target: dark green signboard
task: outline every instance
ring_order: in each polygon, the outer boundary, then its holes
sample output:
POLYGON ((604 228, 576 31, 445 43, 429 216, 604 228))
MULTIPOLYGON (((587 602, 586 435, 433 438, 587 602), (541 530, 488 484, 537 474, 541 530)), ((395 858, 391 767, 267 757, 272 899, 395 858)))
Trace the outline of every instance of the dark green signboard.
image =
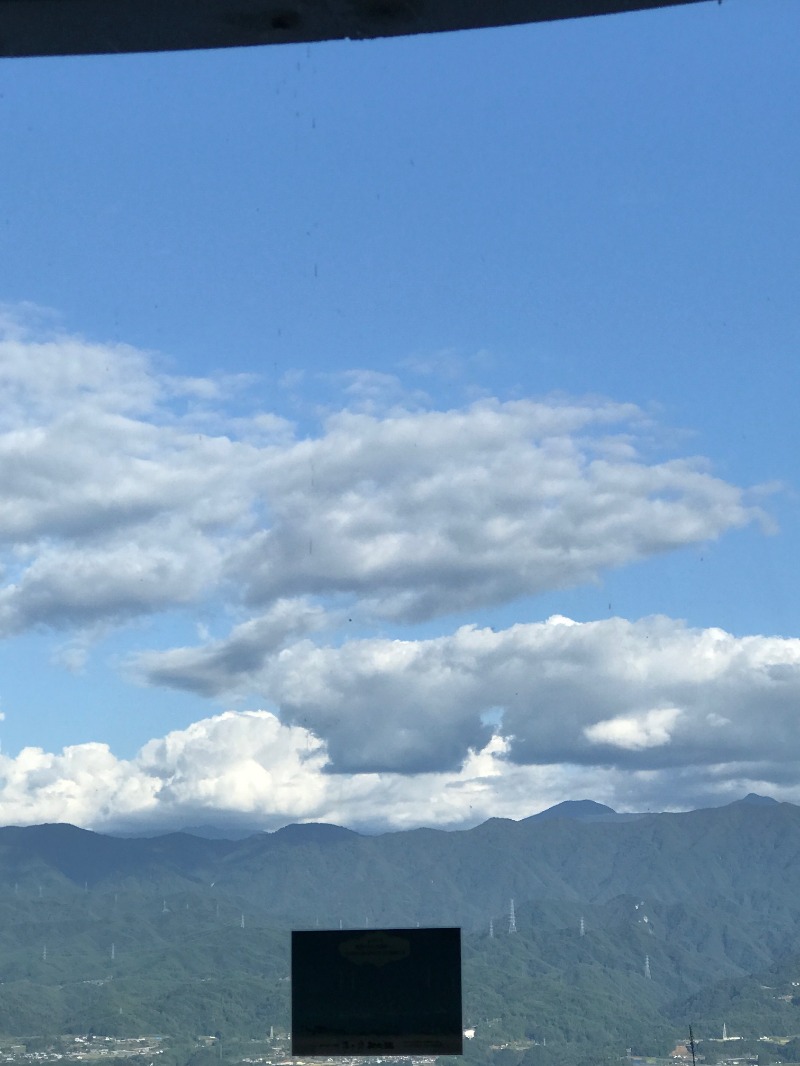
POLYGON ((366 1055, 456 1055, 462 1053, 461 963, 460 928, 292 932, 292 1054, 297 1056, 366 1055))

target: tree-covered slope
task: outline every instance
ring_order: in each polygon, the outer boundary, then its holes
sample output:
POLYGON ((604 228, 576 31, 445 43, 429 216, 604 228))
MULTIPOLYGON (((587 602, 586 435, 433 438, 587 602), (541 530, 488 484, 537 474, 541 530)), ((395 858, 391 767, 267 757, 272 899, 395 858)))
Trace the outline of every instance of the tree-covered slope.
POLYGON ((721 1022, 788 1035, 800 1030, 797 1005, 757 987, 770 982, 751 978, 800 953, 800 809, 788 804, 739 803, 717 810, 629 819, 557 816, 515 822, 497 819, 464 833, 421 830, 366 838, 337 827, 301 826, 235 841, 176 834, 147 840, 115 839, 64 826, 0 829, 0 1033, 80 1032, 192 1034, 221 1031, 258 1035, 289 1022, 289 929, 444 924, 464 927, 465 1015, 478 1032, 473 1050, 513 1040, 525 1045, 662 1049, 694 1022, 699 1033, 716 1031, 721 1022), (510 899, 515 899, 517 933, 507 933, 510 899))

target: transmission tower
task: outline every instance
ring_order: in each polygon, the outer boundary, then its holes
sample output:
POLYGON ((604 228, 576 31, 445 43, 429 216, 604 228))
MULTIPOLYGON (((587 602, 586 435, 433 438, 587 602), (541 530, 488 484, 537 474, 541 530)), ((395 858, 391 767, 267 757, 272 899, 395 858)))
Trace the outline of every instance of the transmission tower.
POLYGON ((514 900, 513 897, 510 901, 509 918, 508 933, 512 934, 517 932, 514 900))

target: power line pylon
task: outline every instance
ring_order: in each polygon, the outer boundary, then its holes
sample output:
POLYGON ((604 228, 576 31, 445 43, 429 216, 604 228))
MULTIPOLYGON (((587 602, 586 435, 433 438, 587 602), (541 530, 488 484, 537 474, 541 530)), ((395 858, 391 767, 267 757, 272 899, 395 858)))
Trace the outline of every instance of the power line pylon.
POLYGON ((508 933, 512 934, 517 932, 517 927, 516 923, 514 898, 510 900, 509 918, 508 933))

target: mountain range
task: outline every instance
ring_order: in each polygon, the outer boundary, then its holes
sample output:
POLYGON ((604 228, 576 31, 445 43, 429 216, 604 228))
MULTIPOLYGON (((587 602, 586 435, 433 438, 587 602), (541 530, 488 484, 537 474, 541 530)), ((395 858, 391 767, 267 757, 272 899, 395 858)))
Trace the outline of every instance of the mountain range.
POLYGON ((59 1032, 259 1033, 288 1026, 288 929, 460 925, 464 940, 465 1021, 477 1030, 466 1051, 474 1061, 491 1061, 509 1044, 523 1066, 544 1060, 542 1048, 563 1048, 559 1062, 582 1062, 589 1049, 664 1051, 693 1027, 707 1042, 723 1028, 747 1037, 800 1035, 800 807, 752 795, 727 806, 678 814, 622 814, 588 800, 568 802, 519 821, 494 818, 470 830, 420 829, 368 837, 332 824, 294 825, 236 840, 184 832, 149 838, 115 838, 64 825, 0 828, 0 1034, 59 1032), (516 931, 509 932, 512 899, 516 931))

